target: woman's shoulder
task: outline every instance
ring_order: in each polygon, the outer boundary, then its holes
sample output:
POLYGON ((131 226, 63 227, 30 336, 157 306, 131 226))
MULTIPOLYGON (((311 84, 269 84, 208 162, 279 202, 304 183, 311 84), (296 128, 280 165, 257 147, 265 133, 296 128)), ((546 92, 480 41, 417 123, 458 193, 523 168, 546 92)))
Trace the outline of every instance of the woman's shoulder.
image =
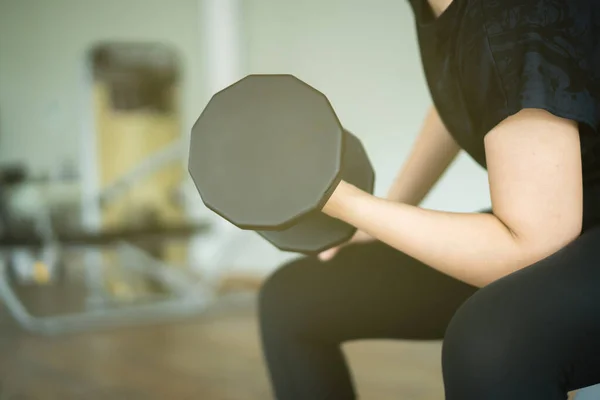
POLYGON ((529 77, 547 77, 546 83, 551 86, 553 81, 559 80, 558 85, 571 92, 588 91, 593 92, 593 97, 600 99, 600 0, 480 0, 484 6, 483 10, 488 43, 500 73, 506 80, 511 81, 518 76, 521 83, 529 77))
MULTIPOLYGON (((499 119, 515 113, 524 108, 539 108, 548 110, 559 116, 579 121, 600 134, 600 0, 463 0, 479 9, 477 25, 482 27, 481 51, 489 60, 489 86, 500 88, 494 93, 502 93, 501 100, 490 99, 503 111, 496 114, 485 126, 492 126, 499 119)), ((477 60, 469 52, 465 52, 465 60, 477 60)), ((481 68, 480 64, 470 70, 481 68)))

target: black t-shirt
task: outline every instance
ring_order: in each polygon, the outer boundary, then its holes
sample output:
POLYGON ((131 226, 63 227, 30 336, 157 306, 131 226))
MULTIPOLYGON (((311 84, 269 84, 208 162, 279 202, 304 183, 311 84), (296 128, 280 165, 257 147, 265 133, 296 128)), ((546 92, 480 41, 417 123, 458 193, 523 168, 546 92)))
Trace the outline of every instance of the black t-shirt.
POLYGON ((415 16, 423 67, 433 101, 444 123, 459 144, 477 162, 485 168, 484 136, 502 120, 525 108, 541 108, 561 117, 579 121, 584 181, 600 177, 600 0, 455 0, 437 19, 426 0, 410 0, 415 16))

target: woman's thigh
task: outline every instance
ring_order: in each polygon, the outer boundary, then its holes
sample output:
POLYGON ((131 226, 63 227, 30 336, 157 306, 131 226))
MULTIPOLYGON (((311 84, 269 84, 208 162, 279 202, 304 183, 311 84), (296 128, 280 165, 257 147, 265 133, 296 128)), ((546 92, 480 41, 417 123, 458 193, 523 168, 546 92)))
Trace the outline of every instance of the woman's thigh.
POLYGON ((261 323, 285 329, 303 337, 336 342, 368 338, 441 339, 450 320, 457 309, 477 288, 447 276, 380 242, 351 245, 343 249, 331 261, 323 262, 314 257, 300 258, 278 269, 266 282, 261 290, 260 301, 261 323))
POLYGON ((495 393, 498 397, 487 398, 561 398, 568 391, 600 382, 600 227, 591 228, 570 244, 556 253, 532 265, 496 281, 478 291, 462 305, 448 326, 443 352, 444 377, 448 398, 466 398, 465 393, 475 392, 480 395, 495 393))

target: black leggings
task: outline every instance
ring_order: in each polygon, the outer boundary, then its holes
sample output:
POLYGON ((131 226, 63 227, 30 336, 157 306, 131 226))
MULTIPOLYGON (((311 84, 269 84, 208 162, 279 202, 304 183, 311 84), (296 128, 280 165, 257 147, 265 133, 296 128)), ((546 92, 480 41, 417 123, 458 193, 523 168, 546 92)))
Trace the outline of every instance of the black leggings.
POLYGON ((296 400, 355 399, 352 378, 340 346, 345 341, 373 338, 416 339, 443 339, 442 363, 446 400, 564 400, 568 391, 600 382, 600 227, 596 224, 584 230, 579 238, 552 256, 479 289, 445 275, 379 242, 348 246, 329 262, 323 263, 312 257, 298 259, 279 269, 266 281, 259 298, 260 326, 265 355, 276 398, 280 400, 296 400))

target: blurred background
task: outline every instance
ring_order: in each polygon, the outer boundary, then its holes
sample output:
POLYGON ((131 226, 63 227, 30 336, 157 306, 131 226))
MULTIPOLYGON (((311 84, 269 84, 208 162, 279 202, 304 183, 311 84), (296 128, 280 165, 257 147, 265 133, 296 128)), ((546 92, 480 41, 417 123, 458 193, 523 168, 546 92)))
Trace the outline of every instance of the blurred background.
MULTIPOLYGON (((0 399, 272 399, 259 346, 255 314, 255 296, 262 281, 281 264, 299 255, 279 251, 253 232, 240 231, 205 208, 187 172, 189 130, 212 95, 249 73, 292 73, 327 95, 344 126, 361 139, 376 170, 376 194, 385 194, 417 134, 430 101, 420 64, 412 14, 406 0, 307 0, 299 1, 255 0, 0 0, 0 399)), ((345 346, 362 398, 368 399, 440 399, 442 392, 438 343, 364 341, 345 346)), ((474 211, 490 205, 485 172, 463 154, 453 165, 422 206, 449 211, 474 211)))

